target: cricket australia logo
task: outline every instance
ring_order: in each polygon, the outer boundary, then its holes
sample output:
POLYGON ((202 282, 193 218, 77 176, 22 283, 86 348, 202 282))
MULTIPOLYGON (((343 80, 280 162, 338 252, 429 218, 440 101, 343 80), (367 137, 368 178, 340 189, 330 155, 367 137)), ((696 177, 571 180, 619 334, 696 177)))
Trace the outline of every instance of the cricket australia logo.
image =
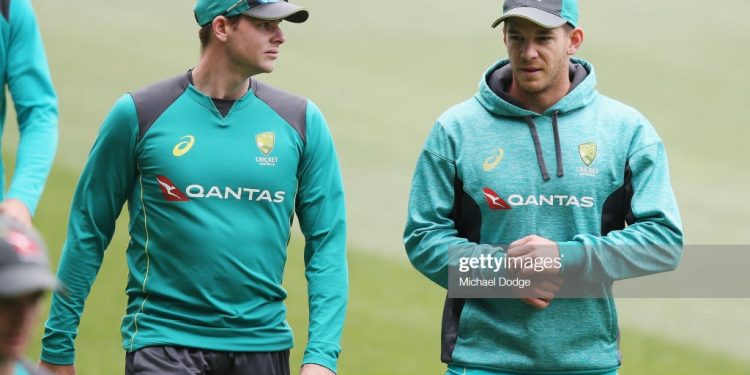
POLYGON ((259 165, 264 166, 275 166, 278 161, 278 157, 274 157, 270 156, 274 148, 275 144, 275 132, 264 132, 255 135, 255 143, 258 149, 263 155, 255 158, 255 160, 259 165))
POLYGON ((275 140, 275 134, 272 132, 263 132, 265 133, 260 133, 255 136, 256 144, 258 148, 264 155, 268 156, 272 151, 274 146, 275 140))
POLYGON ((598 173, 598 168, 590 167, 596 158, 597 154, 597 144, 592 142, 587 142, 589 143, 584 143, 578 146, 579 155, 581 159, 585 166, 576 168, 580 176, 596 176, 598 173))

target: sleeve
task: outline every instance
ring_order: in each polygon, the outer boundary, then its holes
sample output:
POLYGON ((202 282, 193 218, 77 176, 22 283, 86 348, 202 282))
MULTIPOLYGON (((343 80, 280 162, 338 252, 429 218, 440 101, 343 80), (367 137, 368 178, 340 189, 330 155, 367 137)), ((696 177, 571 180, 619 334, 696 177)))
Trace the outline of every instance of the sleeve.
POLYGON ((306 243, 304 252, 305 274, 308 284, 309 322, 308 342, 303 359, 303 364, 314 363, 336 371, 337 361, 341 349, 340 344, 348 298, 348 274, 346 256, 346 228, 344 192, 336 153, 331 135, 321 112, 312 102, 308 102, 305 150, 298 171, 298 190, 296 200, 296 211, 306 243))
POLYGON ((63 248, 57 275, 64 287, 64 291, 53 293, 49 316, 42 341, 42 360, 51 364, 65 365, 74 363, 74 341, 86 299, 102 263, 105 250, 109 244, 114 232, 116 220, 132 190, 136 176, 135 148, 138 131, 138 126, 134 103, 127 95, 118 100, 101 127, 77 186, 71 208, 67 237, 63 248))
POLYGON ((455 163, 455 147, 442 125, 438 122, 433 128, 419 157, 414 174, 409 198, 407 220, 404 235, 404 241, 407 254, 413 266, 432 281, 447 289, 449 281, 448 268, 457 257, 470 256, 480 254, 498 254, 502 249, 490 245, 473 243, 459 235, 456 223, 452 213, 457 194, 456 187, 457 169, 455 163))
POLYGON ((651 126, 647 121, 644 132, 646 141, 635 140, 637 145, 628 157, 627 164, 631 171, 632 194, 627 221, 629 225, 623 229, 612 231, 604 236, 585 234, 576 235, 571 241, 558 243, 562 260, 562 272, 588 282, 605 282, 642 276, 674 270, 677 266, 682 254, 683 234, 679 212, 670 181, 667 157, 664 146, 651 126))
POLYGON ((52 164, 57 147, 58 133, 58 122, 57 99, 52 83, 42 40, 30 2, 26 0, 15 0, 10 2, 10 32, 7 69, 7 83, 16 109, 20 138, 17 153, 15 171, 6 197, 17 199, 24 203, 32 215, 35 211, 52 164))

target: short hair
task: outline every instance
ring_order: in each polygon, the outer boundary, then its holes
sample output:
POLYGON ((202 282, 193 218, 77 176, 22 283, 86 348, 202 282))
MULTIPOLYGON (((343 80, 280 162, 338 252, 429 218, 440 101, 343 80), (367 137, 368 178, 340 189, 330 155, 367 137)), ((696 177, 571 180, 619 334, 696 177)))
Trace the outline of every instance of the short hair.
MULTIPOLYGON (((565 24, 561 26, 567 34, 570 34, 575 28, 574 26, 569 23, 565 23, 565 24)), ((503 22, 503 31, 507 31, 508 23, 509 22, 503 22)))
MULTIPOLYGON (((205 49, 209 44, 212 38, 212 25, 213 21, 201 27, 198 34, 201 45, 201 50, 205 49)), ((239 21, 241 15, 227 17, 227 23, 232 29, 236 28, 239 21)))

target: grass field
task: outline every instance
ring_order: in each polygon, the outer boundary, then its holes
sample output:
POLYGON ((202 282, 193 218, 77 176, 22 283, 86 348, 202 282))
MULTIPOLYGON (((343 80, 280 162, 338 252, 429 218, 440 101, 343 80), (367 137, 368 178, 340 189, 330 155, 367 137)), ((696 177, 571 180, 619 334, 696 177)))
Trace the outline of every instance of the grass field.
MULTIPOLYGON (((351 295, 340 366, 341 374, 364 375, 415 375, 440 374, 445 369, 439 362, 439 330, 444 292, 398 259, 379 256, 373 252, 349 249, 351 295)), ((77 343, 79 374, 87 375, 123 373, 124 353, 120 346, 119 326, 126 300, 123 291, 126 275, 124 263, 125 231, 119 230, 105 258, 105 262, 87 303, 77 343)), ((750 374, 750 364, 719 352, 702 350, 687 341, 676 343, 645 331, 624 327, 622 346, 625 357, 621 375, 662 374, 696 375, 711 374, 733 375, 750 374)), ((289 321, 295 331, 297 344, 292 353, 292 365, 299 365, 306 336, 307 304, 301 241, 292 241, 284 284, 288 291, 289 321)), ((52 249, 60 247, 62 239, 62 224, 67 214, 67 207, 55 203, 70 200, 75 175, 58 168, 52 177, 39 214, 47 219, 39 221, 39 229, 47 235, 52 249)), ((37 338, 29 354, 31 358, 38 358, 39 348, 37 338)))
MULTIPOLYGON (((438 351, 442 292, 407 265, 400 241, 410 180, 418 151, 434 119, 446 108, 472 95, 483 69, 505 54, 497 32, 488 27, 500 9, 500 0, 474 0, 470 6, 457 2, 418 0, 385 0, 373 3, 299 0, 313 11, 309 23, 284 27, 288 37, 275 73, 260 79, 313 98, 327 116, 340 153, 347 192, 350 233, 352 293, 341 364, 343 374, 439 374, 438 351)), ((750 201, 747 197, 747 142, 750 123, 744 110, 750 73, 744 66, 750 57, 750 26, 740 18, 750 11, 750 3, 743 0, 725 0, 714 10, 676 0, 659 1, 633 0, 626 2, 580 1, 586 41, 579 55, 595 63, 600 91, 639 108, 655 124, 669 151, 673 183, 681 209, 688 243, 750 244, 750 201)), ((56 254, 62 242, 71 192, 101 120, 121 93, 187 70, 198 59, 196 28, 192 18, 192 2, 174 0, 114 2, 40 0, 35 2, 61 104, 61 142, 54 173, 35 220, 56 254)), ((750 302, 718 300, 618 300, 623 328, 624 374, 750 374, 750 302)), ((124 231, 118 232, 84 313, 78 345, 80 374, 121 374, 123 352, 119 345, 119 322, 124 310, 124 231)), ((299 246, 293 245, 287 280, 291 319, 300 345, 304 342, 305 310, 299 246)), ((14 123, 9 120, 2 145, 6 155, 14 150, 14 123)))

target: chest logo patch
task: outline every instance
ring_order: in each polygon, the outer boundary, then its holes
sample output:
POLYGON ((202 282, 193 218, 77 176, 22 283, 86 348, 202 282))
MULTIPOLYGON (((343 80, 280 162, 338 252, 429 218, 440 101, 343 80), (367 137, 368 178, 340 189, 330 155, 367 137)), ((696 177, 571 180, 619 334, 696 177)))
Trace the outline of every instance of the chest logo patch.
POLYGON ((590 166, 596 158, 597 152, 597 144, 589 142, 589 143, 580 144, 578 148, 581 159, 586 166, 590 166))
POLYGON ((180 157, 186 154, 193 146, 196 138, 191 135, 187 135, 180 138, 180 142, 175 145, 172 151, 175 157, 180 157))
POLYGON ((489 172, 493 170, 502 162, 504 155, 504 148, 499 148, 496 153, 494 153, 485 160, 483 164, 483 169, 485 172, 489 172))
POLYGON ((260 133, 255 136, 256 145, 263 154, 267 156, 271 153, 274 147, 275 141, 275 134, 272 132, 263 132, 265 133, 260 133))
POLYGON ((488 204, 491 210, 508 210, 512 207, 501 197, 495 192, 491 188, 483 188, 483 193, 488 204))

